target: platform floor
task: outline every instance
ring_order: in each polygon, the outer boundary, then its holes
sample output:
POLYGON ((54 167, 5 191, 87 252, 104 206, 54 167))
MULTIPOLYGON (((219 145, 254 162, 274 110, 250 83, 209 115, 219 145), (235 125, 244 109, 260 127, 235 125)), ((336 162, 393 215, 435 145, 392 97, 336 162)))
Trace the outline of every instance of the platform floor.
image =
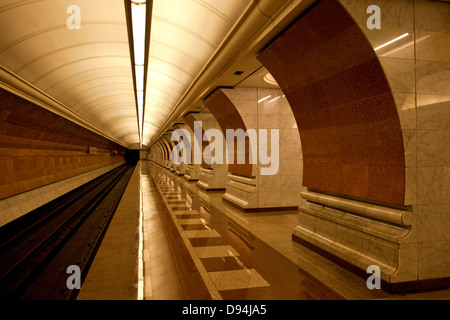
POLYGON ((196 300, 223 299, 248 300, 269 299, 273 300, 396 299, 450 299, 450 289, 406 294, 390 294, 381 290, 368 290, 366 281, 307 248, 292 240, 292 231, 297 222, 297 211, 250 213, 244 213, 222 201, 223 192, 207 192, 197 187, 195 182, 190 182, 150 162, 140 161, 135 170, 78 296, 78 300, 95 299, 196 300), (161 170, 165 170, 166 178, 157 175, 161 170))

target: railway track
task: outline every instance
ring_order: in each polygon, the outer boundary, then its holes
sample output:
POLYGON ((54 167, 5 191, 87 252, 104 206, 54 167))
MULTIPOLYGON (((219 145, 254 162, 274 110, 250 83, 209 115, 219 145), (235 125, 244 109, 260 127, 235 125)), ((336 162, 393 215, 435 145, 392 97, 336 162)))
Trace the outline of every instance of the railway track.
POLYGON ((131 177, 134 167, 125 164, 111 171, 53 201, 0 228, 0 299, 55 300, 64 300, 75 299, 80 290, 68 288, 66 282, 70 275, 67 271, 68 266, 75 265, 79 267, 81 272, 81 282, 85 278, 86 274, 110 222, 119 201, 131 177))

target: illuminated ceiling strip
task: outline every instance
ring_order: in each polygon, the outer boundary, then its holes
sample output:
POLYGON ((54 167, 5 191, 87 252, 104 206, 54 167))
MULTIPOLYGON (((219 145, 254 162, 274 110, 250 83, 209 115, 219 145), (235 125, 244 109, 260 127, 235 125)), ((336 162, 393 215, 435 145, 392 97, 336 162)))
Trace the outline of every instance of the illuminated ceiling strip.
POLYGON ((133 53, 135 84, 136 95, 137 115, 139 138, 140 147, 142 146, 143 140, 144 117, 145 103, 145 84, 146 80, 145 73, 146 68, 145 66, 147 53, 146 40, 146 33, 149 29, 147 25, 147 4, 145 0, 131 0, 131 23, 133 42, 132 49, 133 47, 133 53))
MULTIPOLYGON (((151 47, 147 73, 145 118, 159 128, 158 132, 164 132, 163 127, 169 125, 168 121, 180 104, 189 94, 198 83, 200 75, 206 73, 208 66, 213 64, 214 57, 219 51, 219 46, 225 47, 226 40, 232 33, 234 29, 254 1, 249 0, 229 1, 194 0, 178 0, 162 1, 153 1, 154 7, 151 23, 152 27, 151 47), (167 99, 162 92, 168 93, 176 99, 167 104, 167 99), (165 102, 155 99, 153 95, 162 96, 165 102), (223 17, 227 17, 232 24, 226 22, 223 17)), ((145 125, 144 143, 151 144, 154 138, 153 129, 145 125)))
POLYGON ((136 90, 139 91, 143 91, 144 89, 144 65, 135 65, 136 84, 136 90))
POLYGON ((135 65, 143 66, 145 61, 145 39, 146 17, 146 3, 140 4, 136 4, 134 1, 132 4, 132 21, 133 39, 134 57, 135 61, 135 65))

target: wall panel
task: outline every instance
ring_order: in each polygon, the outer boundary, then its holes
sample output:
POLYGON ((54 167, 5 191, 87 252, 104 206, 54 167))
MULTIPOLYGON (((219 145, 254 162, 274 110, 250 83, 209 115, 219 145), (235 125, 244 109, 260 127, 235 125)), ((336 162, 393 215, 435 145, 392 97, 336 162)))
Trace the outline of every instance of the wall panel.
POLYGON ((403 142, 399 119, 391 89, 377 56, 363 32, 344 8, 335 0, 320 2, 260 54, 258 58, 272 74, 286 95, 297 122, 303 148, 304 186, 323 191, 374 201, 403 205, 405 197, 405 166, 403 142))
POLYGON ((5 198, 37 188, 124 160, 123 152, 125 148, 65 119, 8 92, 0 89, 0 199, 5 198), (90 153, 90 148, 95 148, 96 153, 90 153))

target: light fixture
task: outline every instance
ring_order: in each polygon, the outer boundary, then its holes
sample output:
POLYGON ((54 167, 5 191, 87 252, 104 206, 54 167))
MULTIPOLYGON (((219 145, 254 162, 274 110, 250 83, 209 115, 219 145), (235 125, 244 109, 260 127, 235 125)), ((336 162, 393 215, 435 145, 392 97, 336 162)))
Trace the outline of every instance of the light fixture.
POLYGON ((143 105, 138 105, 138 118, 139 128, 141 143, 142 141, 142 131, 143 127, 142 129, 143 119, 143 105))
POLYGON ((269 73, 264 76, 263 80, 267 83, 274 86, 278 86, 278 84, 274 78, 270 73, 269 73))
POLYGON ((276 96, 276 97, 268 101, 268 103, 270 103, 276 101, 281 98, 283 97, 280 96, 276 96))
POLYGON ((146 5, 145 1, 141 2, 132 1, 132 20, 133 40, 134 56, 135 60, 135 64, 143 66, 145 57, 145 38, 146 16, 146 5))
POLYGON ((139 91, 135 92, 137 93, 137 105, 139 106, 143 106, 144 104, 144 95, 143 91, 139 91))
POLYGON ((260 103, 270 98, 271 97, 273 96, 271 95, 267 96, 266 97, 259 100, 258 103, 260 103))
POLYGON ((140 146, 142 147, 143 139, 143 128, 145 104, 145 93, 144 89, 145 83, 146 44, 147 16, 147 7, 146 0, 131 0, 131 17, 132 39, 133 43, 132 45, 133 51, 136 98, 137 110, 137 116, 140 146))
POLYGON ((403 45, 393 49, 385 53, 383 53, 382 57, 384 57, 396 52, 403 49, 408 47, 413 44, 416 44, 431 37, 431 35, 428 35, 419 39, 414 40, 414 39, 403 45))
POLYGON ((382 45, 374 49, 376 51, 380 49, 397 41, 408 36, 409 34, 410 33, 406 33, 402 35, 390 41, 389 41, 382 45))
POLYGON ((144 65, 137 65, 135 66, 136 82, 136 90, 139 91, 143 91, 144 89, 144 65))

